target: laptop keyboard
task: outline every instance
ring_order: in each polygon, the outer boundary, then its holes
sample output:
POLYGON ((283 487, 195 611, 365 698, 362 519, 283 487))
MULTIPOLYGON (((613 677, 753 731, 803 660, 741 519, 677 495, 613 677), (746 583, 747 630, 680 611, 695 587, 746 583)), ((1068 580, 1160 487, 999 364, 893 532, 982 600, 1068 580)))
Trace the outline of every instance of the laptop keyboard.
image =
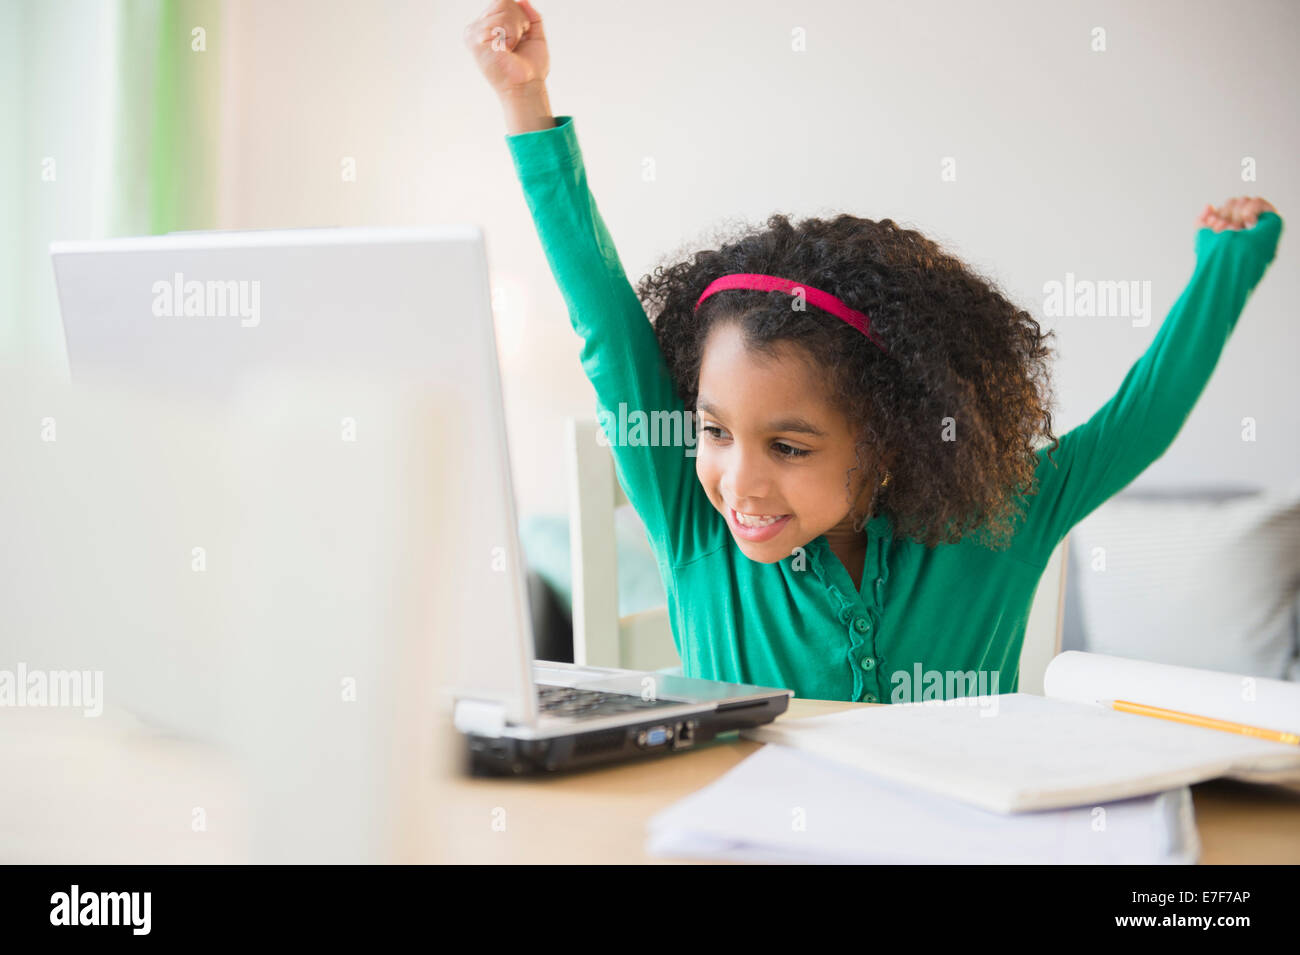
POLYGON ((638 696, 580 689, 572 687, 543 684, 536 684, 540 712, 550 715, 578 717, 599 716, 652 710, 660 708, 682 706, 681 701, 663 700, 644 700, 638 696))

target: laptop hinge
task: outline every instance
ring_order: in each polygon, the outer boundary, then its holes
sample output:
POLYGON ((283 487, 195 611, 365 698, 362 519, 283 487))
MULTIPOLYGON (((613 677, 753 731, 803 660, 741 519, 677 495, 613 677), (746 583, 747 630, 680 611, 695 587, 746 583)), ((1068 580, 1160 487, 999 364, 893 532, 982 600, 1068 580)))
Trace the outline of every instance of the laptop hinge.
POLYGON ((454 725, 459 731, 483 736, 494 737, 501 736, 506 725, 505 710, 501 703, 494 701, 472 700, 461 699, 456 701, 454 711, 454 725))

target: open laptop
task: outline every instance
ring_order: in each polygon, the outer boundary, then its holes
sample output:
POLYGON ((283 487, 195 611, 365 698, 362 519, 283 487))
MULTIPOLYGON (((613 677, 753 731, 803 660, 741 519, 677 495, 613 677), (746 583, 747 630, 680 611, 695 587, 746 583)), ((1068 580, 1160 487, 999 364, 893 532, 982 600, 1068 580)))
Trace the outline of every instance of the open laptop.
MULTIPOLYGON (((448 537, 462 554, 454 569, 465 627, 434 635, 451 649, 445 693, 453 703, 454 725, 466 737, 465 766, 473 772, 515 774, 564 770, 688 750, 725 733, 766 723, 787 709, 792 690, 536 660, 511 476, 500 368, 483 235, 474 225, 434 228, 350 228, 180 233, 161 236, 53 243, 51 248, 72 378, 80 382, 108 381, 159 396, 222 403, 239 394, 242 383, 276 373, 374 380, 398 386, 452 385, 461 402, 454 445, 445 466, 456 469, 464 496, 444 502, 448 537)), ((346 407, 322 409, 336 420, 347 421, 346 407)))

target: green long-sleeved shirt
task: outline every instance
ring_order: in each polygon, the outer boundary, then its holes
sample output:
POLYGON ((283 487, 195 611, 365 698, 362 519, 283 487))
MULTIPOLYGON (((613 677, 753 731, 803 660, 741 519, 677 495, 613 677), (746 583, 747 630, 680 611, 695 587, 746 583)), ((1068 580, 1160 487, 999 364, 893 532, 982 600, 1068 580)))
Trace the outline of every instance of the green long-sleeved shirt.
MULTIPOLYGON (((1026 508, 1009 549, 997 552, 970 540, 929 548, 911 539, 893 540, 888 514, 878 514, 867 525, 868 546, 860 591, 822 535, 780 562, 764 564, 746 558, 695 476, 694 458, 683 445, 611 443, 619 479, 645 526, 665 587, 674 640, 687 676, 790 688, 798 697, 876 702, 929 698, 945 697, 1017 690, 1020 654, 1031 603, 1052 551, 1074 525, 1131 482, 1170 446, 1204 388, 1248 297, 1273 258, 1282 228, 1280 216, 1265 212, 1250 230, 1197 231, 1195 271, 1144 355, 1133 365, 1116 394, 1085 423, 1063 435, 1051 461, 1039 450, 1038 493, 1025 498, 1026 508)), ((596 392, 600 418, 633 411, 686 413, 647 319, 590 192, 572 116, 557 116, 554 128, 504 137, 545 252, 582 343, 581 363, 596 392)))

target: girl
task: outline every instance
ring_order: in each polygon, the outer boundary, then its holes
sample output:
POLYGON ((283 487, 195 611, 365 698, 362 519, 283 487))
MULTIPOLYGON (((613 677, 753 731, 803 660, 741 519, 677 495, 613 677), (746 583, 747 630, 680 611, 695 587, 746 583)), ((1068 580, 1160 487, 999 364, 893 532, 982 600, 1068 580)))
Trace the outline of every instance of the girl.
POLYGON ((501 101, 507 122, 506 142, 542 243, 583 345, 580 360, 596 391, 602 422, 663 413, 697 416, 700 439, 693 449, 644 441, 621 443, 606 423, 621 484, 644 523, 664 581, 676 645, 687 676, 791 688, 798 697, 880 702, 987 693, 1014 692, 1030 604, 1051 552, 1073 526, 1139 475, 1169 447, 1199 397, 1251 291, 1274 256, 1283 223, 1272 206, 1259 198, 1238 198, 1200 213, 1194 274, 1153 341, 1114 395, 1090 420, 1057 439, 1051 429, 1046 336, 1031 315, 933 242, 888 220, 769 218, 766 228, 647 275, 632 289, 590 192, 572 116, 552 116, 544 85, 549 59, 542 19, 527 0, 498 0, 465 31, 465 42, 501 101))

